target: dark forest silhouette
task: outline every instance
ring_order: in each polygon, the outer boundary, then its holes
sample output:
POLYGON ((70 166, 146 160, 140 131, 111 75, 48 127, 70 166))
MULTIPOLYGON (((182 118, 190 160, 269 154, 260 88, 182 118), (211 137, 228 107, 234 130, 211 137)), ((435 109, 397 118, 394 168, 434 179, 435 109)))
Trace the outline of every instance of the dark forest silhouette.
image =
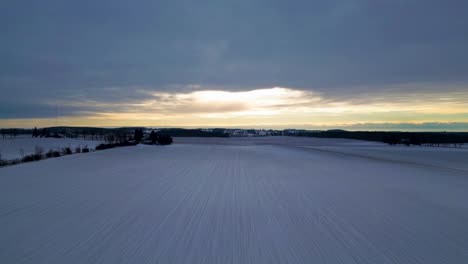
MULTIPOLYGON (((47 127, 49 128, 17 129, 19 128, 0 129, 1 138, 14 138, 20 135, 32 135, 33 137, 76 138, 105 141, 109 144, 117 143, 121 144, 128 141, 151 144, 165 144, 170 141, 166 136, 171 137, 229 137, 228 129, 219 128, 207 130, 201 129, 163 128, 153 131, 156 135, 147 134, 145 138, 142 127, 105 128, 87 127, 47 127)), ((349 131, 339 130, 317 131, 300 130, 292 132, 288 130, 277 130, 274 135, 327 138, 342 138, 382 142, 392 145, 398 144, 413 145, 420 145, 424 144, 433 145, 451 144, 456 146, 457 144, 468 143, 468 132, 413 132, 349 131)))

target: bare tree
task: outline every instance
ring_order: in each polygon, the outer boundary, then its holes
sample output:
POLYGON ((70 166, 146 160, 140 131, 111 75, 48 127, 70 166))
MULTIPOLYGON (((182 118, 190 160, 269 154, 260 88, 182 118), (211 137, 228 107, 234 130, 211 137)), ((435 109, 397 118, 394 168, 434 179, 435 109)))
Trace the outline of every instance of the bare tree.
POLYGON ((37 128, 38 127, 34 127, 32 134, 32 137, 38 137, 39 136, 39 132, 37 128))

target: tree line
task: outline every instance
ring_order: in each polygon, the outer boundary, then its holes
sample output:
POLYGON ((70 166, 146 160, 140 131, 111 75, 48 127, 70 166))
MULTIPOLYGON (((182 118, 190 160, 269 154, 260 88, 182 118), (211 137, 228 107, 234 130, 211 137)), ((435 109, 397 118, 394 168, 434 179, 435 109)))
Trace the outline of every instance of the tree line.
MULTIPOLYGON (((61 126, 57 127, 36 128, 30 129, 22 129, 16 128, 0 129, 0 133, 3 138, 14 138, 20 135, 31 135, 34 137, 52 137, 57 138, 61 137, 68 138, 79 138, 91 140, 105 140, 108 135, 113 134, 116 136, 124 134, 129 134, 134 133, 135 129, 145 129, 141 127, 132 127, 110 128, 86 127, 70 127, 61 126)), ((216 129, 212 129, 209 131, 202 129, 165 128, 161 128, 157 130, 159 133, 173 137, 229 137, 229 133, 225 133, 225 130, 220 128, 216 129)))

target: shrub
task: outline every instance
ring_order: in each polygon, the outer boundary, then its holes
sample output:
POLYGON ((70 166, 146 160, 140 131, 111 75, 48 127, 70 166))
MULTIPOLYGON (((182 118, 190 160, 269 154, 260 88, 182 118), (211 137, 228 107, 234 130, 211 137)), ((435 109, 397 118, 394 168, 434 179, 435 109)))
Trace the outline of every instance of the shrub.
POLYGON ((72 151, 70 147, 67 147, 62 149, 62 153, 65 155, 69 155, 72 154, 72 151))
POLYGON ((53 150, 49 150, 46 154, 46 157, 49 158, 53 157, 53 150))
POLYGON ((26 155, 28 156, 24 156, 22 159, 22 162, 29 162, 34 161, 34 159, 32 155, 26 155))
POLYGON ((80 147, 76 147, 75 149, 75 153, 81 153, 81 148, 80 147))
POLYGON ((87 145, 85 145, 82 150, 83 153, 87 153, 90 152, 89 147, 88 149, 87 145))
POLYGON ((113 148, 116 146, 113 144, 101 144, 95 147, 97 148, 94 149, 99 150, 103 150, 113 148))
POLYGON ((24 162, 30 162, 40 160, 42 159, 42 155, 34 154, 30 155, 28 155, 23 157, 21 161, 24 162))
POLYGON ((173 138, 168 135, 160 135, 158 138, 158 143, 161 145, 168 145, 173 143, 173 138))
POLYGON ((1 155, 0 153, 0 168, 1 166, 5 166, 9 163, 7 161, 3 160, 2 161, 1 155))
POLYGON ((49 158, 56 157, 60 157, 60 155, 61 155, 59 151, 57 151, 50 149, 52 150, 50 150, 46 153, 46 157, 49 158))
POLYGON ((35 146, 35 149, 34 154, 26 156, 22 159, 26 160, 26 162, 31 161, 41 160, 43 158, 43 154, 44 152, 43 148, 39 146, 35 146))
POLYGON ((124 141, 124 142, 109 144, 101 144, 95 147, 97 148, 94 149, 99 150, 103 150, 117 147, 134 146, 138 143, 134 142, 124 141))
POLYGON ((121 147, 130 146, 134 146, 138 144, 136 142, 132 142, 126 141, 124 142, 123 142, 115 144, 116 147, 121 147))

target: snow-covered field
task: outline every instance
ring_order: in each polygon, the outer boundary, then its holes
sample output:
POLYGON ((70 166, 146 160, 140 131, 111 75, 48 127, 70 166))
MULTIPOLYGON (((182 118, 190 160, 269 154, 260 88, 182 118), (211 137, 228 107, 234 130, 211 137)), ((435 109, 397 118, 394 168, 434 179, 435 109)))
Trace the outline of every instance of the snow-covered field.
POLYGON ((0 139, 0 154, 2 159, 7 160, 18 159, 25 155, 33 154, 35 150, 36 146, 42 148, 46 152, 50 150, 61 150, 66 147, 72 148, 73 150, 77 147, 81 147, 88 146, 89 148, 93 148, 103 142, 98 141, 64 138, 41 138, 23 137, 19 137, 14 139, 10 138, 4 139, 0 139))
POLYGON ((468 159, 468 150, 394 147, 373 143, 347 140, 279 138, 255 139, 175 139, 175 144, 168 146, 136 146, 62 157, 0 168, 0 263, 375 263, 468 263, 468 170, 465 163, 468 159))

